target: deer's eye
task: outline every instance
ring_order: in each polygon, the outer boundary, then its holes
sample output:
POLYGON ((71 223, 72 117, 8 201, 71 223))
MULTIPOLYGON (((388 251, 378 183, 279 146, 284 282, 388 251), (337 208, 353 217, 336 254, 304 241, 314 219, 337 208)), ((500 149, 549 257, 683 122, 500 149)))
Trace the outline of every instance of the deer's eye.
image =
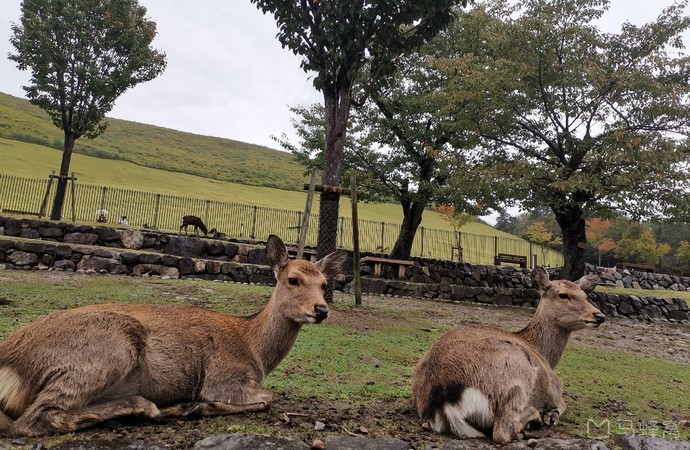
POLYGON ((560 293, 559 296, 560 299, 568 300, 569 299, 569 295, 564 293, 560 293))
POLYGON ((292 277, 288 279, 289 284, 293 286, 298 286, 299 284, 299 280, 296 278, 292 278, 292 277))

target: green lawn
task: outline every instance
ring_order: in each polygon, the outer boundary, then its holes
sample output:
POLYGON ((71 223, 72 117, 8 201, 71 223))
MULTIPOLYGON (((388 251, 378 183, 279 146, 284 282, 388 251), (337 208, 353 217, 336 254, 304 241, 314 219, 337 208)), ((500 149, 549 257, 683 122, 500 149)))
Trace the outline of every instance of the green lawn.
MULTIPOLYGON (((473 305, 435 303, 418 299, 365 296, 364 307, 354 307, 352 296, 337 293, 331 316, 323 325, 304 327, 290 354, 267 379, 265 385, 278 399, 270 412, 202 420, 178 421, 175 426, 182 433, 256 432, 294 436, 309 442, 315 434, 299 426, 286 426, 280 419, 287 411, 293 422, 313 417, 327 422, 331 430, 354 430, 366 419, 370 435, 406 436, 417 442, 446 438, 422 432, 410 407, 410 386, 413 369, 419 358, 443 332, 452 328, 448 322, 477 321, 511 329, 515 324, 492 322, 492 309, 473 305), (329 422, 328 417, 337 417, 337 423, 329 422)), ((678 423, 689 418, 687 406, 690 395, 690 365, 600 348, 587 348, 570 343, 558 368, 563 384, 567 409, 558 428, 559 433, 574 436, 587 436, 587 425, 610 421, 613 434, 625 432, 624 425, 630 423, 638 430, 642 423, 678 423)), ((164 280, 148 278, 30 271, 0 271, 0 296, 11 303, 0 307, 0 339, 29 321, 53 310, 103 302, 168 304, 184 303, 241 315, 257 311, 270 295, 273 288, 187 280, 164 280)), ((91 431, 62 436, 52 441, 89 438, 95 433, 101 438, 116 438, 121 435, 104 427, 91 431)), ((676 431, 679 438, 690 439, 690 430, 682 427, 676 431)), ((527 311, 509 308, 517 315, 526 316, 527 311)), ((132 426, 128 432, 136 433, 139 426, 132 426)), ((582 330, 595 336, 597 330, 582 330)))

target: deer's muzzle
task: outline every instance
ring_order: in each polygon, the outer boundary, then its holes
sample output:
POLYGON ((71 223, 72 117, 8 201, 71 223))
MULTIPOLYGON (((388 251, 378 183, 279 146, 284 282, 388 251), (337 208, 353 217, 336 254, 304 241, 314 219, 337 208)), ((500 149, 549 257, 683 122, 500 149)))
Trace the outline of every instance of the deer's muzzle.
POLYGON ((316 323, 319 323, 326 319, 328 316, 329 311, 328 307, 320 305, 316 305, 314 308, 314 315, 316 323))

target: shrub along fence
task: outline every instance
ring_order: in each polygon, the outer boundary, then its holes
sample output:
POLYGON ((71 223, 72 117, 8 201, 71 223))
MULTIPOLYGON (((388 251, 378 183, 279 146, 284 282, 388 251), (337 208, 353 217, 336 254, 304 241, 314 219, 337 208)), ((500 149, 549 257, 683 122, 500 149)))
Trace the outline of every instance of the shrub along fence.
MULTIPOLYGON (((63 211, 63 221, 96 222, 100 210, 107 211, 107 223, 114 224, 120 216, 126 216, 130 226, 178 233, 183 215, 194 215, 200 217, 208 227, 229 237, 264 240, 271 234, 280 235, 285 242, 298 242, 303 216, 303 211, 286 210, 245 204, 153 193, 78 183, 68 185, 63 211)), ((547 248, 545 262, 541 247, 526 240, 420 227, 413 243, 412 256, 445 260, 457 260, 458 246, 462 249, 463 261, 474 264, 494 264, 494 255, 501 253, 525 256, 530 262, 530 255, 537 254, 537 263, 549 267, 562 266, 562 255, 547 248)), ((57 182, 44 179, 22 178, 0 174, 0 211, 5 214, 29 216, 44 218, 49 216, 57 182)), ((386 254, 393 248, 401 225, 383 222, 359 220, 360 251, 386 254)), ((352 250, 352 220, 348 217, 339 217, 338 247, 352 250)), ((317 239, 318 214, 310 214, 305 245, 315 247, 317 239)))

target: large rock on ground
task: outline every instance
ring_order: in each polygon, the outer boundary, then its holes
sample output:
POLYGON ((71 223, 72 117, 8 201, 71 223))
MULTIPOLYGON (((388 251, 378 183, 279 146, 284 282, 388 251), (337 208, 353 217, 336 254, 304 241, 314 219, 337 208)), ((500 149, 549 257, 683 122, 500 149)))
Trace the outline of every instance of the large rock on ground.
POLYGON ((310 446, 303 442, 298 440, 287 438, 271 436, 264 436, 244 434, 223 434, 209 437, 197 442, 193 448, 196 450, 243 450, 247 449, 258 450, 309 450, 310 446))
POLYGON ((690 450, 690 441, 684 441, 672 440, 649 436, 635 435, 629 435, 617 436, 616 443, 626 450, 690 450))
POLYGON ((113 441, 103 440, 93 440, 87 441, 83 440, 77 441, 70 441, 62 443, 52 447, 51 450, 165 450, 168 448, 163 445, 148 441, 122 439, 118 439, 113 441))

